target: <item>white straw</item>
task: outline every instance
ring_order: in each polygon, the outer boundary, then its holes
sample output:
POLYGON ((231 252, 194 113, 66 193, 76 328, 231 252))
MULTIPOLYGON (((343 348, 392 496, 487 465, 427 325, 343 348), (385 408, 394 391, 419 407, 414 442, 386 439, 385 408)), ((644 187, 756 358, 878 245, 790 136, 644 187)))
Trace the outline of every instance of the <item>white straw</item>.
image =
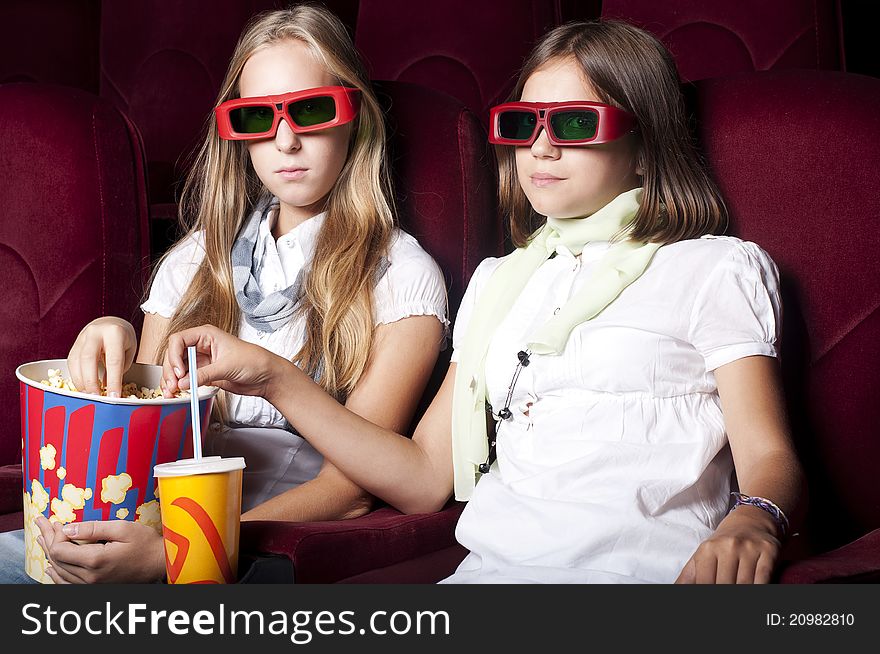
POLYGON ((188 358, 190 385, 191 401, 192 436, 193 436, 193 456, 197 460, 202 458, 200 425, 199 404, 197 376, 196 346, 188 346, 188 358))

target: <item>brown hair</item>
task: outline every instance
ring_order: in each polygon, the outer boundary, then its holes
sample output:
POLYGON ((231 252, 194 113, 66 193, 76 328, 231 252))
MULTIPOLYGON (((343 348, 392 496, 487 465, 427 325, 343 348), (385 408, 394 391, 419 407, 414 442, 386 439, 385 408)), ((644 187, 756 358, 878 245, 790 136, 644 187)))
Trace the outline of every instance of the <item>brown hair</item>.
MULTIPOLYGON (((630 236, 633 240, 668 243, 723 231, 727 222, 727 210, 694 145, 687 126, 676 66, 670 54, 658 40, 643 30, 615 19, 564 24, 550 31, 533 50, 523 67, 510 100, 519 100, 526 81, 535 71, 554 60, 572 59, 577 63, 602 101, 632 113, 638 122, 639 160, 643 173, 643 196, 630 236)), ((500 182, 499 193, 502 212, 509 217, 512 242, 522 248, 545 219, 534 211, 519 184, 516 172, 514 147, 496 145, 500 182)))
MULTIPOLYGON (((239 96, 238 84, 244 64, 256 50, 291 38, 304 42, 340 84, 361 90, 361 105, 354 127, 347 160, 326 202, 327 216, 319 233, 300 308, 307 325, 304 345, 293 360, 336 398, 344 399, 364 372, 373 340, 373 288, 377 269, 388 248, 394 227, 391 187, 385 152, 386 136, 382 110, 370 86, 368 76, 342 23, 328 10, 320 5, 302 4, 256 15, 244 30, 235 49, 217 99, 217 104, 239 96)), ((207 122, 205 137, 184 185, 180 206, 180 218, 189 238, 203 231, 206 255, 170 321, 168 334, 207 322, 235 335, 239 329, 240 313, 233 284, 230 253, 241 224, 267 192, 253 170, 243 142, 220 140, 213 111, 207 122)), ((167 333, 161 345, 159 357, 167 346, 167 333)))

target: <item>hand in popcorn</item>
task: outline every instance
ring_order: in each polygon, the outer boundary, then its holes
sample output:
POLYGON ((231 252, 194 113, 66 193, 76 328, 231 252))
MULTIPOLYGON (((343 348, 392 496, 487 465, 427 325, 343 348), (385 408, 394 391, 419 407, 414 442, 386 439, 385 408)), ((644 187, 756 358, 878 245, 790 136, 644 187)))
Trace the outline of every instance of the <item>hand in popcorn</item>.
POLYGON ((197 349, 198 385, 214 385, 235 394, 268 397, 271 387, 285 378, 295 366, 289 361, 272 353, 264 348, 241 340, 211 325, 204 325, 169 335, 167 351, 163 363, 163 378, 165 389, 165 397, 170 397, 179 390, 189 390, 187 347, 194 345, 197 349))
POLYGON ((68 524, 50 523, 44 516, 39 516, 35 522, 40 531, 39 543, 49 560, 48 574, 56 584, 73 583, 138 583, 153 582, 162 578, 165 573, 164 548, 162 536, 152 527, 139 523, 122 520, 73 523, 68 524))
POLYGON ((101 380, 99 376, 99 364, 103 362, 106 373, 104 381, 108 397, 121 397, 123 375, 131 366, 135 358, 137 350, 137 336, 131 324, 120 318, 109 316, 97 319, 87 324, 78 335, 68 355, 67 363, 72 380, 76 388, 88 393, 101 394, 101 380))

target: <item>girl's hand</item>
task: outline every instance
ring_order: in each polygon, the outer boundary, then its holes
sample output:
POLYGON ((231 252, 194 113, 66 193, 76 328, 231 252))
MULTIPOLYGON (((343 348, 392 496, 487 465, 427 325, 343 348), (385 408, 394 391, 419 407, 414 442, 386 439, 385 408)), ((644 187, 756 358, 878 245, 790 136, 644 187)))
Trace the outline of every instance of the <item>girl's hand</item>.
POLYGON ((713 535, 701 544, 682 570, 675 583, 704 584, 720 583, 731 584, 769 583, 780 553, 781 544, 776 535, 776 528, 770 517, 761 508, 740 506, 723 520, 713 535))
POLYGON ((96 394, 100 394, 99 364, 103 361, 105 369, 105 383, 108 397, 119 397, 121 393, 123 376, 134 361, 137 349, 137 336, 131 324, 120 318, 109 316, 97 319, 87 324, 78 335, 68 355, 67 362, 71 380, 79 391, 96 394))
POLYGON ((176 391, 189 389, 187 346, 195 345, 197 350, 198 385, 213 385, 235 394, 268 397, 277 381, 296 368, 293 364, 261 347, 241 340, 211 325, 204 325, 171 334, 163 364, 164 393, 166 397, 172 397, 176 391))
POLYGON ((41 516, 35 521, 41 533, 38 541, 52 566, 46 571, 56 584, 75 583, 150 583, 161 579, 165 573, 164 548, 163 538, 151 527, 128 521, 87 522, 64 525, 50 523, 45 517, 41 516))

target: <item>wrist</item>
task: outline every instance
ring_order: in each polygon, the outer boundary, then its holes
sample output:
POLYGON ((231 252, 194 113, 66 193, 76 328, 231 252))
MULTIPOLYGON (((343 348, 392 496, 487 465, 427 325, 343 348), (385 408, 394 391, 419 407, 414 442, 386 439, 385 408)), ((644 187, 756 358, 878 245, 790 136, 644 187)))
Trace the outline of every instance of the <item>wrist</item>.
POLYGON ((730 493, 735 499, 735 503, 731 510, 731 514, 747 515, 751 520, 764 525, 766 529, 780 540, 784 539, 789 532, 790 527, 789 522, 783 511, 772 501, 763 497, 746 495, 738 492, 730 493))
POLYGON ((768 513, 757 507, 744 505, 737 507, 735 511, 732 510, 728 515, 727 520, 734 523, 748 523, 764 531, 780 540, 782 539, 781 529, 768 513))
POLYGON ((150 576, 153 582, 164 582, 167 570, 166 569, 164 535, 158 534, 159 538, 154 541, 153 552, 153 563, 150 576))
POLYGON ((273 356, 269 368, 269 374, 266 381, 263 397, 269 402, 277 407, 283 400, 286 393, 290 391, 291 386, 297 382, 296 375, 299 371, 293 363, 283 357, 277 356, 273 356))

